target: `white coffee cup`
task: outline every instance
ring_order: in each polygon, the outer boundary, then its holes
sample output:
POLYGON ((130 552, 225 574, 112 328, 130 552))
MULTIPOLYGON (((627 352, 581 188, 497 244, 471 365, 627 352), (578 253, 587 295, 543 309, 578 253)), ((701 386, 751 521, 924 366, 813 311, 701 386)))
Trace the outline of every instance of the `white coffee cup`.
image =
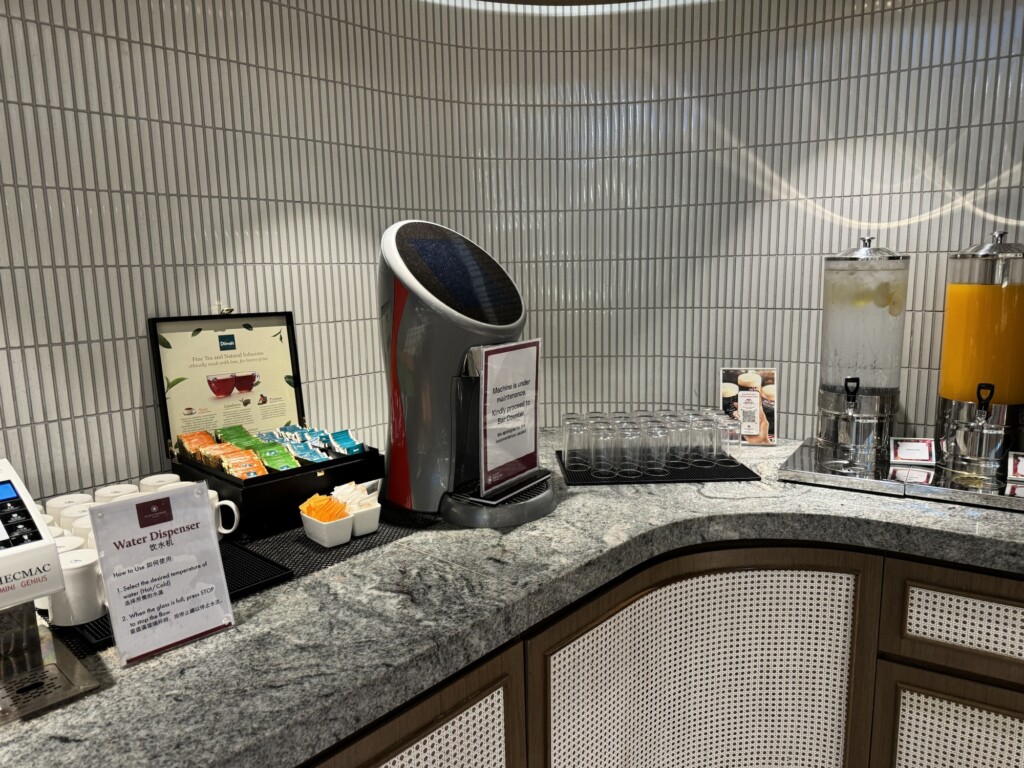
POLYGON ((83 548, 85 541, 80 537, 67 535, 53 539, 57 548, 58 554, 61 554, 83 548))
POLYGON ((142 478, 139 483, 139 491, 147 493, 152 492, 172 483, 176 483, 181 481, 180 475, 170 473, 164 473, 149 476, 142 478))
POLYGON ((90 530, 86 542, 86 547, 90 549, 97 549, 95 535, 94 531, 90 530))
POLYGON ((236 504, 229 500, 220 500, 216 491, 209 490, 208 495, 210 503, 211 517, 212 522, 218 533, 218 539, 237 530, 240 522, 240 512, 236 504), (230 528, 225 527, 223 513, 220 511, 222 507, 226 507, 233 511, 233 521, 230 528))
MULTIPOLYGON (((223 535, 232 533, 237 529, 240 522, 240 512, 236 504, 229 500, 220 500, 217 492, 208 488, 211 516, 211 523, 218 533, 218 539, 222 539, 223 535), (230 528, 226 527, 223 522, 223 514, 218 512, 223 506, 231 509, 234 514, 234 520, 230 528)), ((197 483, 186 481, 179 481, 162 486, 159 490, 164 491, 184 487, 195 487, 197 483)))
POLYGON ((37 505, 39 512, 39 517, 42 521, 47 526, 56 524, 53 516, 45 513, 42 506, 37 505))
POLYGON ((85 539, 92 530, 93 527, 91 517, 86 516, 75 520, 70 530, 70 534, 85 539))
POLYGON ((59 554, 65 589, 50 596, 50 608, 49 619, 50 623, 59 626, 71 626, 83 624, 101 618, 106 612, 102 581, 100 577, 98 553, 94 550, 81 549, 59 554))
POLYGON ((62 510, 71 506, 92 502, 93 498, 90 494, 84 493, 75 493, 55 497, 48 500, 45 505, 45 509, 46 513, 51 515, 58 524, 62 525, 62 510))
POLYGON ((52 537, 57 538, 63 536, 65 533, 63 529, 59 526, 55 524, 46 525, 52 537))
POLYGON ((119 497, 139 492, 139 488, 137 485, 128 483, 107 486, 97 489, 95 493, 95 501, 98 503, 105 503, 113 500, 119 497))
POLYGON ((61 516, 59 520, 59 525, 66 531, 71 534, 75 522, 83 517, 88 519, 90 508, 96 505, 96 502, 89 502, 85 503, 72 505, 61 510, 61 516))

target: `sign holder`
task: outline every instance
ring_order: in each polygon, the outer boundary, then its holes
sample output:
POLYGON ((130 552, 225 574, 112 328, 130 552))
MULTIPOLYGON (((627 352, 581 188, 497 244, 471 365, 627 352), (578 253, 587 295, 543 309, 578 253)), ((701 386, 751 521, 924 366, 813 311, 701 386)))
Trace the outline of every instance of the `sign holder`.
POLYGON ((540 338, 527 341, 482 347, 480 414, 480 496, 487 497, 539 467, 538 448, 538 397, 540 349, 540 338))
POLYGON ((235 625, 206 485, 198 482, 191 487, 182 487, 110 502, 90 509, 116 647, 122 667, 235 625))

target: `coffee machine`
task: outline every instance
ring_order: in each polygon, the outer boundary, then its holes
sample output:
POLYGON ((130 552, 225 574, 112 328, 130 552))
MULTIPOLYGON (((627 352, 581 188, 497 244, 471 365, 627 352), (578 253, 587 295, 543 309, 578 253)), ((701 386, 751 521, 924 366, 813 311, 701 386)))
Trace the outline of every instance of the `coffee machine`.
POLYGON ((37 618, 34 603, 64 589, 60 559, 53 539, 24 483, 7 459, 0 459, 0 610, 0 725, 40 710, 98 687, 99 683, 77 658, 37 618))
POLYGON ((863 237, 861 246, 824 259, 820 381, 818 396, 818 443, 836 470, 870 470, 878 459, 885 458, 899 405, 899 387, 910 259, 883 248, 871 247, 872 237, 863 237))
POLYGON ((1005 242, 1006 232, 994 232, 992 242, 974 246, 952 256, 948 262, 936 426, 936 451, 939 465, 948 473, 950 486, 983 491, 999 490, 1006 477, 1008 452, 1024 450, 1024 262, 1024 245, 1005 242))
POLYGON ((382 236, 378 275, 380 333, 388 390, 390 415, 385 477, 380 498, 386 506, 409 512, 439 514, 450 522, 475 527, 497 527, 522 523, 545 515, 554 508, 554 496, 544 472, 532 473, 499 500, 479 497, 480 419, 479 378, 469 365, 472 349, 519 340, 526 321, 524 304, 518 288, 500 264, 475 243, 448 228, 426 221, 403 221, 390 226, 382 236))

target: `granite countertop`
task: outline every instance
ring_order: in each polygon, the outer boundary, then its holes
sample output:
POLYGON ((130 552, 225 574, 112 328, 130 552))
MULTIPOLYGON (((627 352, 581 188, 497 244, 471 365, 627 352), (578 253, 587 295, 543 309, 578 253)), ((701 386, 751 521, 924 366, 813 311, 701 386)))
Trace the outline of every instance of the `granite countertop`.
MULTIPOLYGON (((878 496, 778 482, 777 468, 798 444, 791 441, 774 448, 741 448, 737 456, 763 476, 762 482, 566 488, 556 468, 557 508, 549 517, 517 528, 496 530, 443 528, 422 532, 236 604, 237 627, 126 670, 119 669, 113 648, 87 660, 104 687, 51 711, 0 729, 0 764, 26 766, 72 764, 80 768, 113 764, 291 766, 315 755, 514 638, 566 606, 649 559, 686 546, 741 540, 794 540, 859 546, 1024 574, 1024 515, 919 500, 878 496)), ((541 433, 546 466, 555 467, 553 433, 541 433)))

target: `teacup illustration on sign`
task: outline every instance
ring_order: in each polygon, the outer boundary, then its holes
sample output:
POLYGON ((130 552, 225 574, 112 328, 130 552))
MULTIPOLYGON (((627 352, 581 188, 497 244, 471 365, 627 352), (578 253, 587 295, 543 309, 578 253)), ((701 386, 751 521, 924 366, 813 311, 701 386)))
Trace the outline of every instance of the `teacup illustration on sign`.
POLYGON ((222 398, 230 395, 235 387, 236 382, 236 378, 234 374, 221 374, 219 375, 207 375, 207 381, 208 385, 215 397, 222 398))
POLYGON ((234 373, 234 387, 241 393, 251 392, 260 381, 260 377, 258 372, 248 372, 244 373, 234 373))

